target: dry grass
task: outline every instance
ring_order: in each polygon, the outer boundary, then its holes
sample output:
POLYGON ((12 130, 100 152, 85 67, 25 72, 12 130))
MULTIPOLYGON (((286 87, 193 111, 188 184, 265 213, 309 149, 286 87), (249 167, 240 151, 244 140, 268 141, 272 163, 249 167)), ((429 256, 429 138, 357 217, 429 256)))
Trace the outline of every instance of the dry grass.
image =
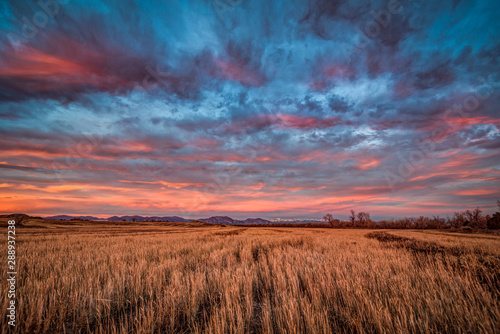
MULTIPOLYGON (((135 224, 90 226, 86 224, 50 225, 39 222, 29 222, 26 228, 18 229, 18 324, 16 331, 22 333, 76 333, 80 332, 129 333, 285 333, 380 332, 386 333, 457 332, 478 332, 493 333, 500 329, 500 318, 498 286, 487 279, 498 275, 498 247, 500 238, 490 236, 478 242, 463 236, 430 233, 391 231, 385 233, 403 238, 398 241, 387 241, 377 237, 366 238, 367 230, 214 227, 201 224, 135 224), (439 251, 416 251, 407 245, 412 243, 421 248, 436 247, 439 251)), ((1 317, 2 332, 7 332, 6 316, 1 317)), ((2 284, 0 293, 6 297, 6 284, 2 284)), ((5 298, 1 306, 4 311, 7 307, 5 298)))

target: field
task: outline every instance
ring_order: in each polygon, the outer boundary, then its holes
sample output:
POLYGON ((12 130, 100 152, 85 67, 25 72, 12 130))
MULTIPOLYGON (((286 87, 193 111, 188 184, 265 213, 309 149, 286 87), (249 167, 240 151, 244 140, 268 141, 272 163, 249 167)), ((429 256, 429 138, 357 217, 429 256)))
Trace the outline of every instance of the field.
MULTIPOLYGON (((451 233, 443 231, 369 230, 359 229, 251 228, 210 225, 201 223, 93 223, 83 222, 61 223, 32 220, 16 230, 19 279, 17 283, 18 320, 14 333, 265 333, 382 333, 475 332, 494 333, 500 331, 500 237, 492 235, 451 233)), ((2 332, 9 332, 5 314, 0 319, 2 332)), ((7 285, 2 282, 0 294, 7 296, 7 285)), ((8 303, 6 296, 1 306, 4 314, 8 303)), ((6 263, 6 251, 2 250, 2 263, 6 263)))

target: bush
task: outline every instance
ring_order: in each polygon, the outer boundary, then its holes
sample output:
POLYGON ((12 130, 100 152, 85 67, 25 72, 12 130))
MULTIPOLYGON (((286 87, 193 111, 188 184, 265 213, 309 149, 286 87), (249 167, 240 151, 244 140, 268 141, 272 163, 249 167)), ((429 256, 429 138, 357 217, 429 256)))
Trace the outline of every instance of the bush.
POLYGON ((492 217, 488 219, 487 224, 487 228, 490 229, 500 229, 500 212, 496 212, 492 217))

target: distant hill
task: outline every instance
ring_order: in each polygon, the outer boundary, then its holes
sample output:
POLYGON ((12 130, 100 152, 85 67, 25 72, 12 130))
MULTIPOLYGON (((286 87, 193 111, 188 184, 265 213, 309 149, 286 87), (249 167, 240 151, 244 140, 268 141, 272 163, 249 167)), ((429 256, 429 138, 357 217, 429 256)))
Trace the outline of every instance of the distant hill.
POLYGON ((102 219, 92 216, 78 216, 60 215, 55 215, 57 216, 52 216, 44 217, 44 219, 51 220, 69 220, 74 219, 87 220, 91 221, 102 220, 102 219))
MULTIPOLYGON (((15 213, 13 214, 6 214, 0 215, 0 218, 12 218, 18 216, 16 217, 22 216, 24 218, 30 218, 30 216, 25 214, 19 213, 15 213)), ((37 218, 35 217, 34 217, 32 218, 37 218)))
MULTIPOLYGON (((134 219, 138 222, 153 221, 185 222, 192 222, 194 219, 187 219, 176 216, 166 216, 162 217, 158 216, 140 216, 136 215, 132 216, 114 216, 104 219, 91 216, 79 216, 59 215, 46 217, 43 219, 52 220, 66 220, 77 219, 95 221, 133 221, 134 219)), ((228 225, 243 224, 273 224, 271 221, 259 218, 249 218, 245 220, 236 220, 226 216, 212 216, 214 217, 197 219, 199 221, 214 224, 224 224, 228 225)))
POLYGON ((190 219, 186 219, 181 217, 175 216, 167 216, 163 217, 157 216, 139 216, 135 215, 137 216, 120 216, 122 217, 114 216, 110 217, 105 220, 110 221, 133 221, 134 217, 137 222, 151 221, 159 221, 180 222, 190 222, 194 220, 190 219))
POLYGON ((215 217, 197 219, 199 220, 198 221, 215 224, 226 224, 230 225, 238 223, 237 222, 237 220, 235 220, 227 216, 213 216, 215 217))
POLYGON ((259 218, 249 218, 245 220, 236 220, 231 218, 227 216, 216 216, 202 219, 198 219, 199 221, 204 222, 215 224, 224 224, 228 225, 243 224, 272 224, 272 222, 271 221, 259 218))
POLYGON ((273 224, 273 222, 271 221, 260 218, 249 218, 244 221, 244 224, 273 224))

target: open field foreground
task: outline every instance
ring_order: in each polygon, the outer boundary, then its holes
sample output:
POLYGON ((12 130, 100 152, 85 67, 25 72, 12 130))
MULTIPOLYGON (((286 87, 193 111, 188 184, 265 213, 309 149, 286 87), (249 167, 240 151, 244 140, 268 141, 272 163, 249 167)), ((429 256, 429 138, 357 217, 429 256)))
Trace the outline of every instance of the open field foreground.
MULTIPOLYGON (((18 273, 18 319, 15 332, 24 333, 282 333, 382 333, 475 332, 494 333, 500 331, 500 237, 491 235, 454 233, 437 231, 372 230, 229 227, 190 223, 49 223, 31 221, 16 230, 18 273)), ((1 319, 2 332, 8 332, 5 312, 8 299, 4 297, 2 304, 4 315, 1 319)), ((7 285, 2 282, 0 294, 7 296, 7 285)), ((2 263, 6 262, 6 251, 2 251, 2 263)))

